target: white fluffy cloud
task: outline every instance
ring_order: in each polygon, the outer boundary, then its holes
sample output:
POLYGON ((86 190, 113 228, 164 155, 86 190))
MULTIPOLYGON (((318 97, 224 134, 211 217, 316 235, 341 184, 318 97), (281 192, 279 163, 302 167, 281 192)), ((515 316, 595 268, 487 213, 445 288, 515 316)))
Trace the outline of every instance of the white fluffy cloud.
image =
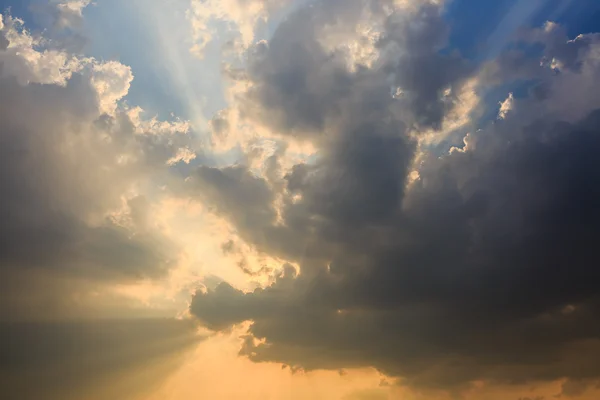
POLYGON ((83 10, 91 4, 91 0, 53 0, 59 16, 58 20, 58 24, 62 27, 75 27, 81 24, 83 17, 83 10))
POLYGON ((3 64, 2 74, 15 76, 21 84, 35 83, 65 85, 74 73, 81 71, 84 63, 75 57, 63 51, 54 49, 40 49, 43 45, 43 39, 33 37, 24 27, 24 22, 18 18, 14 18, 9 15, 5 19, 2 33, 8 44, 4 51, 0 51, 0 60, 3 64))
POLYGON ((117 107, 117 102, 123 98, 129 91, 131 83, 133 80, 133 74, 130 67, 114 61, 102 63, 97 63, 92 60, 91 65, 90 80, 91 84, 95 89, 98 95, 100 111, 109 114, 113 114, 117 107))
POLYGON ((34 38, 25 28, 22 20, 8 16, 3 32, 5 38, 8 42, 7 48, 0 53, 0 60, 3 64, 2 74, 6 76, 14 76, 20 84, 25 85, 32 83, 66 86, 74 74, 81 74, 87 77, 97 94, 99 103, 99 112, 113 114, 118 103, 128 92, 134 76, 130 68, 116 61, 100 62, 92 58, 78 57, 64 50, 45 47, 45 38, 34 38))
POLYGON ((502 102, 500 104, 500 108, 498 114, 498 118, 501 119, 505 119, 510 111, 513 109, 514 104, 514 100, 513 93, 509 93, 508 97, 502 102))
POLYGON ((189 15, 193 29, 193 36, 195 43, 192 51, 201 56, 205 48, 213 39, 214 32, 216 31, 215 23, 221 22, 227 23, 232 25, 233 31, 237 33, 243 47, 246 47, 253 43, 256 27, 259 22, 266 22, 271 13, 279 9, 292 0, 192 0, 189 15))

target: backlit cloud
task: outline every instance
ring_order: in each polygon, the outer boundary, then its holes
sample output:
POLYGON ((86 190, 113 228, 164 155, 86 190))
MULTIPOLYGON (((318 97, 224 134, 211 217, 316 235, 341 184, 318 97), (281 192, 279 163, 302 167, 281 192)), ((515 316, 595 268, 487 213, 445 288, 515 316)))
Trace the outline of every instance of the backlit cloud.
POLYGON ((597 399, 600 388, 600 293, 595 243, 600 235, 600 38, 596 2, 520 1, 483 3, 466 0, 194 0, 144 1, 32 0, 22 7, 10 1, 0 16, 0 392, 17 399, 209 399, 488 400, 597 399))
MULTIPOLYGON (((564 378, 594 379, 600 375, 598 329, 593 321, 598 304, 593 246, 600 224, 596 219, 598 130, 597 43, 595 34, 569 39, 559 27, 547 23, 543 29, 532 29, 517 41, 544 45, 541 59, 554 61, 540 67, 540 55, 521 52, 522 64, 531 59, 539 68, 538 82, 520 99, 506 93, 497 122, 487 122, 469 136, 466 150, 421 156, 417 178, 406 188, 420 130, 441 130, 445 119, 460 104, 452 93, 477 76, 481 92, 500 85, 481 71, 491 71, 488 61, 480 69, 447 46, 448 28, 438 4, 425 3, 380 14, 383 21, 376 61, 351 71, 342 53, 324 46, 332 25, 352 26, 357 20, 353 12, 371 3, 327 1, 298 10, 279 26, 270 42, 254 45, 244 77, 249 88, 237 96, 243 117, 272 130, 278 137, 309 140, 319 148, 315 161, 295 165, 284 173, 279 186, 243 167, 202 169, 188 182, 257 249, 300 264, 300 274, 287 266, 271 286, 245 293, 224 282, 213 291, 196 293, 190 309, 207 326, 219 330, 250 319, 250 332, 259 342, 249 341, 241 353, 258 362, 279 362, 307 370, 372 366, 412 387, 457 389, 482 381, 499 384, 551 381, 564 378)), ((502 70, 507 79, 516 72, 502 70)))

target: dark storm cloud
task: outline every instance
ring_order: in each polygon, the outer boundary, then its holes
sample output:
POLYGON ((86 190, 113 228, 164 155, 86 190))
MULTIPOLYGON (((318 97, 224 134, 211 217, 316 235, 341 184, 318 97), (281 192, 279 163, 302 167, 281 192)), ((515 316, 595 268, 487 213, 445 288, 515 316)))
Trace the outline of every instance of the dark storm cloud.
POLYGON ((425 3, 415 15, 408 13, 399 13, 393 14, 387 19, 384 34, 378 46, 384 47, 392 45, 401 49, 400 55, 388 69, 395 76, 395 84, 402 89, 403 107, 410 110, 417 125, 424 128, 431 127, 439 129, 444 117, 454 106, 454 102, 443 97, 442 92, 459 88, 472 69, 466 61, 456 51, 449 51, 447 55, 441 52, 447 45, 449 30, 442 17, 439 6, 425 3))
MULTIPOLYGON (((233 191, 231 168, 210 171, 204 167, 189 183, 200 188, 203 196, 213 200, 221 213, 231 216, 242 233, 250 242, 262 241, 264 245, 277 254, 305 254, 306 240, 297 241, 297 237, 308 237, 315 229, 326 235, 346 235, 343 224, 366 224, 371 218, 386 219, 399 204, 403 196, 408 166, 412 160, 415 144, 409 135, 409 128, 415 126, 425 128, 439 126, 444 115, 454 107, 455 99, 442 95, 446 90, 459 87, 471 69, 457 54, 443 55, 439 50, 445 48, 447 33, 439 8, 426 3, 414 13, 387 15, 383 10, 383 3, 359 1, 345 2, 316 2, 298 11, 283 22, 269 43, 260 43, 252 50, 247 74, 237 74, 251 83, 251 88, 240 96, 242 114, 247 118, 268 126, 277 134, 288 135, 317 141, 320 147, 319 160, 314 164, 296 166, 287 176, 290 192, 297 192, 307 200, 296 206, 286 197, 284 207, 288 213, 287 225, 291 231, 271 224, 275 215, 271 202, 257 205, 255 195, 260 191, 264 200, 273 181, 262 182, 260 178, 244 179, 242 184, 254 183, 248 204, 240 208, 245 199, 239 192, 230 198, 212 187, 226 185, 229 192, 233 191), (353 39, 366 7, 370 10, 368 23, 380 23, 385 31, 374 45, 384 53, 374 67, 358 66, 355 71, 349 70, 346 54, 338 49, 329 51, 325 41, 348 35, 353 39), (405 92, 400 99, 390 96, 392 87, 400 85, 405 92), (207 171, 215 179, 219 173, 226 175, 218 182, 205 182, 207 171), (271 214, 265 218, 254 215, 261 206, 260 214, 271 214), (308 214, 317 216, 323 220, 315 223, 308 214), (435 69, 447 73, 430 76, 435 69), (238 207, 228 207, 232 201, 238 202, 238 207)), ((234 167, 239 175, 244 167, 234 167)), ((313 255, 326 250, 314 250, 313 255)))
MULTIPOLYGON (((210 202, 239 229, 241 237, 261 251, 300 263, 301 274, 286 273, 269 287, 245 294, 225 283, 192 299, 191 310, 205 325, 218 330, 252 319, 251 334, 267 343, 246 342, 241 353, 256 361, 273 361, 309 369, 373 366, 414 386, 454 387, 478 380, 512 383, 568 378, 583 380, 600 377, 600 297, 595 242, 600 235, 600 160, 600 100, 597 96, 599 66, 597 59, 598 46, 593 36, 577 38, 585 44, 573 52, 545 43, 546 53, 562 63, 562 69, 539 76, 547 95, 516 99, 509 116, 469 135, 464 149, 426 157, 419 167, 419 180, 407 183, 415 145, 406 128, 423 123, 435 128, 448 110, 439 100, 439 92, 465 79, 463 63, 453 56, 446 60, 449 70, 443 71, 442 28, 426 21, 435 13, 426 6, 412 18, 424 47, 412 49, 419 69, 402 62, 402 51, 395 81, 408 86, 408 98, 393 101, 379 71, 390 63, 350 74, 351 83, 332 74, 316 87, 325 88, 327 104, 308 111, 300 105, 321 104, 321 95, 306 92, 311 71, 331 71, 330 59, 312 57, 322 53, 297 49, 295 62, 266 64, 276 81, 263 80, 250 93, 261 107, 264 93, 277 93, 278 101, 263 103, 272 108, 274 118, 261 121, 283 129, 306 128, 322 135, 325 118, 335 120, 318 140, 320 150, 317 162, 295 165, 284 178, 285 190, 280 191, 242 166, 221 170, 199 171, 200 181, 195 181, 210 202), (273 209, 276 195, 283 199, 278 222, 273 209), (287 76, 292 65, 303 71, 287 76)), ((299 39, 281 28, 264 54, 268 55, 299 39)), ((393 35, 394 28, 388 26, 390 40, 411 40, 408 34, 393 35)))
POLYGON ((274 199, 273 194, 265 181, 252 175, 245 167, 235 166, 221 169, 202 166, 197 171, 197 175, 192 177, 197 179, 200 186, 211 192, 203 194, 215 200, 216 207, 224 213, 234 212, 229 217, 249 226, 254 226, 258 224, 273 224, 275 217, 275 211, 271 205, 274 199))
MULTIPOLYGON (((317 134, 324 128, 326 116, 335 112, 341 99, 350 93, 353 79, 346 70, 344 60, 340 54, 329 54, 322 48, 316 36, 320 17, 329 21, 335 17, 329 13, 332 4, 320 3, 315 6, 323 9, 323 14, 305 8, 293 15, 280 26, 273 38, 268 44, 260 43, 252 49, 247 79, 255 85, 244 97, 242 111, 248 116, 265 122, 281 133, 295 132, 300 134, 313 135, 317 134)), ((358 1, 350 1, 344 9, 347 13, 355 14, 358 1)))
POLYGON ((448 32, 439 7, 426 2, 414 13, 395 12, 390 15, 384 11, 391 7, 391 2, 362 0, 315 2, 293 14, 280 25, 270 41, 260 43, 251 49, 248 69, 245 74, 236 74, 237 78, 249 81, 253 86, 240 97, 242 115, 272 128, 276 134, 295 136, 299 138, 312 138, 321 136, 340 119, 345 119, 348 113, 360 112, 365 117, 383 107, 391 107, 404 114, 403 121, 425 128, 440 126, 443 116, 455 106, 454 100, 443 97, 445 90, 459 87, 472 68, 455 52, 445 55, 439 51, 447 46, 448 32), (348 57, 342 46, 331 50, 328 41, 333 43, 341 37, 349 37, 363 47, 365 39, 357 36, 358 25, 367 23, 382 25, 382 35, 373 45, 388 55, 379 59, 374 69, 358 64, 356 72, 348 69, 348 57), (394 83, 404 91, 403 97, 393 102, 387 92, 394 83), (363 103, 357 109, 353 103, 358 99, 363 103), (365 20, 365 10, 369 10, 369 18, 365 20))
MULTIPOLYGON (((600 111, 576 126, 561 124, 531 127, 512 139, 510 144, 484 146, 472 152, 454 153, 430 168, 411 191, 403 209, 382 220, 371 214, 368 226, 347 226, 331 235, 336 220, 323 221, 322 231, 313 231, 318 240, 343 251, 332 252, 329 272, 312 273, 246 295, 222 284, 216 291, 195 296, 191 310, 211 327, 219 328, 248 319, 254 320, 251 333, 270 342, 247 351, 257 361, 278 361, 308 368, 332 368, 372 365, 420 384, 445 385, 483 378, 509 382, 533 379, 555 379, 564 376, 587 378, 600 374, 598 361, 600 326, 594 321, 599 308, 594 242, 600 232, 600 217, 595 206, 600 199, 598 168, 595 155, 599 150, 600 111), (549 143, 543 136, 553 136, 549 143)), ((507 134, 501 131, 487 134, 507 134)))

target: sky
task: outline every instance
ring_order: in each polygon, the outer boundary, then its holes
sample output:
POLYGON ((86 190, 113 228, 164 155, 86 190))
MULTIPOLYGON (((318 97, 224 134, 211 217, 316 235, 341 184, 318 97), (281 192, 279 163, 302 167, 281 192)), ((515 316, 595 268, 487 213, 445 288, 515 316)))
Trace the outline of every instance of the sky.
POLYGON ((600 227, 600 2, 591 0, 0 0, 0 394, 8 400, 243 400, 594 400, 600 398, 600 273, 596 250, 600 227))

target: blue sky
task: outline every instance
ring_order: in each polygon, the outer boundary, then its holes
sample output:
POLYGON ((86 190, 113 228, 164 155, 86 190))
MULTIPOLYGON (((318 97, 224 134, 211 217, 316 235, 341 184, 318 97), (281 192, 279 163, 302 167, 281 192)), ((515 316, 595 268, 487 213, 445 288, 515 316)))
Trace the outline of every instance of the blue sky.
MULTIPOLYGON (((201 108, 206 119, 226 105, 222 97, 222 82, 220 78, 219 41, 211 42, 203 61, 192 55, 189 50, 193 44, 189 36, 189 28, 185 13, 187 9, 186 2, 177 0, 161 1, 140 1, 101 0, 95 2, 84 10, 84 25, 82 29, 87 42, 83 52, 87 55, 103 60, 115 60, 131 67, 134 72, 135 80, 126 99, 131 105, 140 106, 149 113, 164 119, 174 114, 184 119, 192 119, 192 112, 189 108, 189 103, 196 103, 201 108), (186 88, 187 98, 182 98, 182 85, 186 88), (156 23, 167 34, 159 35, 156 23), (165 53, 165 49, 169 49, 170 54, 165 53)), ((13 16, 26 20, 26 28, 34 32, 38 32, 46 27, 40 25, 34 11, 36 4, 43 4, 45 0, 1 0, 0 9, 10 9, 13 16)))
POLYGON ((582 33, 597 32, 600 25, 600 2, 593 0, 503 0, 491 1, 453 0, 447 8, 447 17, 451 25, 451 47, 456 47, 467 57, 478 59, 489 51, 499 51, 501 46, 507 42, 516 29, 529 26, 540 26, 546 21, 551 20, 565 26, 572 37, 582 33))

